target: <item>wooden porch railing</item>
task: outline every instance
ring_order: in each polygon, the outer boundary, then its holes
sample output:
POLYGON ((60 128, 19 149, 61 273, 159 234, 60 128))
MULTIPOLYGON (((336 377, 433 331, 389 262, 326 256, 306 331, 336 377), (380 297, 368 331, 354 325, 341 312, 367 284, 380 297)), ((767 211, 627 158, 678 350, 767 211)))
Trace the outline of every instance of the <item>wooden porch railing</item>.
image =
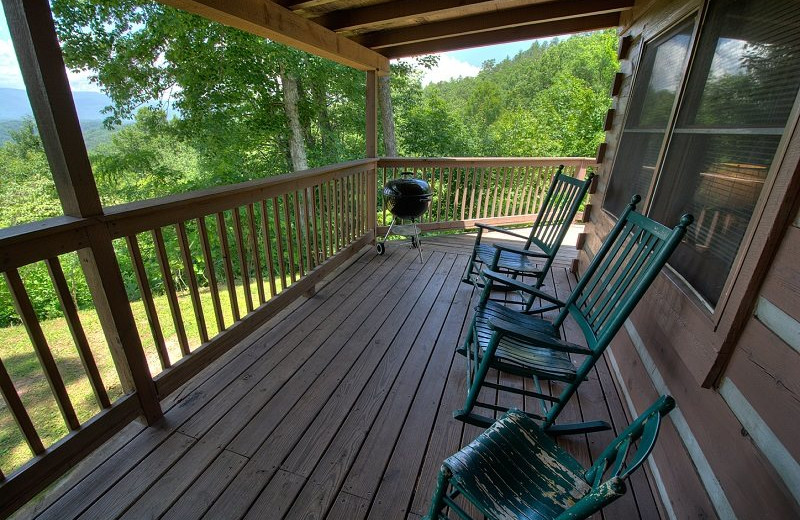
MULTIPOLYGON (((62 217, 0 231, 0 268, 68 433, 47 447, 4 363, 0 359, 0 390, 4 401, 33 455, 29 462, 7 475, 0 472, 0 518, 8 515, 88 453, 143 412, 141 397, 134 383, 122 384, 127 393, 112 402, 98 369, 58 257, 80 251, 93 251, 93 237, 108 236, 114 242, 119 263, 130 262, 147 319, 149 331, 138 331, 150 361, 157 399, 161 400, 299 296, 313 290, 317 282, 373 240, 375 224, 376 159, 366 159, 303 172, 109 208, 98 218, 62 217), (80 421, 25 286, 20 269, 41 262, 45 263, 100 413, 80 421), (173 335, 165 334, 165 320, 156 310, 154 292, 157 287, 166 296, 173 335), (181 305, 173 273, 176 269, 184 273, 187 297, 181 305)), ((131 331, 108 330, 115 325, 99 316, 110 345, 131 331)), ((128 299, 126 294, 111 296, 128 299)))
MULTIPOLYGON (((468 229, 474 227, 476 222, 483 222, 495 225, 508 224, 532 223, 539 209, 542 200, 559 165, 564 165, 564 173, 583 179, 588 169, 596 165, 595 159, 591 158, 383 158, 378 161, 378 183, 380 187, 388 181, 399 177, 400 172, 409 171, 430 183, 434 197, 429 211, 422 217, 419 227, 428 231, 454 229, 468 229)), ((379 221, 378 234, 385 233, 392 216, 387 210, 381 193, 378 196, 379 221)))
POLYGON ((403 171, 412 171, 432 184, 435 199, 420 226, 427 230, 466 229, 480 221, 500 224, 532 222, 557 166, 563 163, 567 172, 580 177, 595 163, 592 159, 564 158, 396 159, 367 159, 255 181, 113 207, 94 218, 62 217, 0 231, 0 269, 39 363, 36 376, 45 380, 67 433, 58 439, 43 439, 39 426, 31 419, 30 402, 19 390, 5 360, 0 359, 0 393, 33 457, 24 465, 0 476, 0 518, 9 514, 137 416, 159 417, 159 402, 303 293, 313 291, 317 282, 374 239, 378 223, 391 219, 380 195, 382 185, 403 171), (37 264, 45 266, 80 360, 82 381, 90 387, 99 412, 90 417, 77 413, 70 390, 73 381, 65 381, 26 287, 26 271, 37 264), (111 393, 97 366, 98 345, 90 344, 60 260, 77 253, 81 257, 104 255, 102 265, 117 266, 113 273, 101 272, 99 277, 128 277, 128 292, 139 293, 130 299, 122 282, 99 287, 102 281, 87 279, 122 388, 111 393), (147 324, 137 324, 131 319, 116 319, 103 309, 130 309, 142 306, 147 324), (140 343, 148 365, 127 366, 141 358, 140 343), (114 305, 99 305, 99 297, 114 305), (167 300, 159 311, 157 301, 167 300))

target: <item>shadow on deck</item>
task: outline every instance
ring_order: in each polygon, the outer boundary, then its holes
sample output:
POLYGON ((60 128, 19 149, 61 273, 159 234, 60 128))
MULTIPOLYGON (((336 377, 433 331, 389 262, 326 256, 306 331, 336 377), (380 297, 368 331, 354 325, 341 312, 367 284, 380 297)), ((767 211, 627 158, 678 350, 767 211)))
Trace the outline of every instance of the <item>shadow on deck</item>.
MULTIPOLYGON (((453 352, 464 336, 475 295, 471 286, 460 283, 473 238, 470 234, 425 238, 424 264, 406 242, 391 242, 384 257, 367 248, 346 267, 337 270, 315 296, 295 303, 165 401, 166 418, 150 429, 134 422, 16 516, 44 518, 316 518, 417 518, 425 513, 441 461, 481 432, 454 420, 450 412, 460 406, 465 395, 464 359, 453 352)), ((605 419, 620 430, 630 422, 604 359, 562 416, 565 421, 605 419)), ((661 515, 647 472, 635 473, 627 495, 602 512, 604 518, 657 518, 661 515)), ((612 431, 564 438, 560 441, 587 466, 613 437, 612 431)), ((567 269, 576 251, 566 246, 544 289, 563 297, 576 282, 567 269)), ((501 397, 497 404, 532 409, 533 403, 501 397)), ((576 331, 567 325, 564 338, 576 342, 576 331)))

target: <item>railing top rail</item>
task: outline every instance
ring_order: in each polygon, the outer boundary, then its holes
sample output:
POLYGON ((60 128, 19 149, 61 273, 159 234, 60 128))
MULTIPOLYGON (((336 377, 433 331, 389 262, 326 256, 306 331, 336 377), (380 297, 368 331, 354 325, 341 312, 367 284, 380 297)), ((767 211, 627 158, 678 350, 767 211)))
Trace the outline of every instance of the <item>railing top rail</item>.
POLYGON ((489 165, 508 166, 556 166, 562 164, 570 166, 583 164, 587 166, 596 165, 596 159, 591 157, 380 157, 378 161, 378 167, 393 166, 415 166, 419 167, 444 165, 451 166, 485 166, 489 165))
POLYGON ((103 220, 109 224, 113 237, 120 237, 180 221, 207 215, 260 200, 266 199, 313 186, 321 181, 342 177, 378 163, 376 159, 371 158, 351 161, 343 163, 234 184, 119 205, 107 208, 103 220))
POLYGON ((61 216, 26 224, 0 229, 0 272, 41 260, 81 249, 90 245, 86 229, 98 225, 109 225, 113 237, 117 238, 181 221, 199 217, 315 185, 319 180, 338 178, 376 164, 376 158, 358 160, 230 185, 221 186, 115 206, 106 208, 103 216, 88 218, 61 216))

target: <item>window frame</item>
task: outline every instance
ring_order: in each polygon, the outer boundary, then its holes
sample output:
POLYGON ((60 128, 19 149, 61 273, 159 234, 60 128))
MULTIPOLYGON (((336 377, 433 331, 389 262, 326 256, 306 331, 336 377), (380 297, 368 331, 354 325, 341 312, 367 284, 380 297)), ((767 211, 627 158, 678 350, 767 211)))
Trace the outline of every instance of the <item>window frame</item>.
MULTIPOLYGON (((676 269, 668 264, 662 272, 666 285, 660 282, 657 292, 668 291, 661 297, 681 296, 673 308, 683 325, 698 334, 699 343, 694 345, 672 345, 681 360, 701 386, 709 388, 718 383, 742 331, 751 316, 759 290, 787 227, 795 217, 797 202, 792 199, 800 190, 800 91, 795 99, 756 204, 716 306, 712 307, 676 269)), ((687 88, 701 38, 705 33, 711 0, 691 0, 680 9, 650 25, 646 25, 632 35, 640 40, 636 55, 632 57, 633 79, 625 88, 626 95, 631 96, 637 81, 643 81, 640 67, 646 46, 671 31, 692 16, 697 16, 685 67, 667 127, 647 196, 643 199, 642 212, 649 215, 658 182, 662 179, 664 161, 672 140, 680 111, 685 101, 687 88)), ((628 100, 622 124, 615 131, 617 138, 606 189, 611 184, 619 148, 632 104, 628 100)), ((602 213, 613 222, 619 218, 601 205, 602 213)), ((631 34, 635 23, 630 22, 620 35, 631 34)))

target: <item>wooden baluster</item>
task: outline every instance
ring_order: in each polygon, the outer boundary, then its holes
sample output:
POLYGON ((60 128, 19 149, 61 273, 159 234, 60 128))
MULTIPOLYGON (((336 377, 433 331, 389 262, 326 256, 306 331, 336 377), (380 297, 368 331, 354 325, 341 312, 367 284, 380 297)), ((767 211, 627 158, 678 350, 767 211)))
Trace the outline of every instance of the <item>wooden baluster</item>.
POLYGON ((522 189, 519 200, 519 204, 515 206, 515 215, 523 215, 528 213, 526 205, 526 198, 531 186, 532 182, 530 178, 530 167, 525 165, 522 177, 522 189))
POLYGON ((299 192, 294 192, 293 205, 293 209, 294 225, 297 250, 297 257, 300 274, 298 278, 302 278, 305 274, 306 270, 305 265, 308 261, 308 254, 304 260, 303 245, 304 240, 303 235, 303 227, 302 218, 300 212, 299 200, 300 198, 299 192))
POLYGON ((80 427, 80 423, 75 412, 65 386, 40 325, 34 308, 17 270, 12 269, 4 273, 15 308, 25 327, 33 347, 64 420, 70 430, 75 430, 80 427))
POLYGON ((223 258, 226 278, 226 284, 228 292, 232 314, 235 322, 240 320, 240 315, 234 275, 232 263, 230 256, 230 251, 227 228, 224 214, 221 212, 216 214, 216 221, 223 258))
POLYGON ((307 272, 309 272, 316 267, 317 261, 313 249, 313 239, 312 235, 313 225, 311 221, 314 217, 311 208, 311 199, 313 195, 313 187, 304 189, 302 193, 303 211, 305 219, 305 244, 307 272))
POLYGON ((446 195, 446 191, 444 185, 444 175, 443 171, 441 167, 437 168, 431 168, 432 177, 432 181, 435 181, 435 185, 437 186, 437 197, 436 222, 441 222, 441 216, 442 200, 446 195))
POLYGON ((46 264, 69 329, 77 348, 82 365, 87 376, 98 404, 102 409, 110 408, 111 404, 92 352, 81 323, 75 303, 71 295, 70 290, 62 269, 60 262, 56 256, 46 260, 46 264))
POLYGON ((362 172, 358 171, 355 178, 356 182, 355 198, 356 196, 356 237, 360 236, 363 232, 363 183, 362 172))
MULTIPOLYGON (((447 168, 445 189, 444 190, 446 199, 445 200, 445 206, 444 221, 451 221, 450 212, 452 195, 453 193, 451 189, 452 185, 452 168, 449 167, 447 168)), ((455 200, 453 200, 453 212, 455 212, 455 200)), ((443 173, 443 179, 445 176, 443 173)))
POLYGON ((537 195, 540 185, 540 179, 541 167, 537 166, 532 167, 531 188, 529 191, 528 197, 526 204, 529 214, 534 214, 538 212, 537 195))
POLYGON ((495 182, 494 180, 495 189, 492 204, 491 216, 494 217, 501 216, 502 206, 506 184, 506 168, 495 168, 495 182), (502 183, 500 179, 502 175, 502 183))
POLYGON ((292 240, 292 222, 290 218, 289 198, 289 194, 283 194, 283 198, 284 216, 286 224, 286 237, 288 257, 288 265, 290 272, 292 282, 296 282, 295 264, 292 240))
POLYGON ((345 237, 343 246, 347 246, 352 240, 352 176, 347 176, 342 180, 344 181, 343 188, 344 213, 345 231, 345 237))
POLYGON ((341 190, 341 179, 335 179, 334 184, 335 210, 335 215, 336 247, 336 251, 340 250, 342 246, 343 236, 343 228, 344 224, 342 220, 342 212, 341 207, 342 203, 341 190))
POLYGON ((328 221, 328 182, 324 182, 319 185, 319 216, 320 240, 322 240, 322 256, 323 260, 328 260, 328 231, 330 228, 330 221, 328 221), (325 227, 326 220, 328 223, 328 228, 325 227))
POLYGON ((276 243, 278 251, 279 269, 281 277, 281 290, 286 287, 286 270, 283 246, 283 244, 279 208, 279 202, 278 198, 273 198, 272 202, 274 223, 276 235, 276 243))
POLYGON ((277 293, 276 289, 274 268, 273 261, 273 254, 267 216, 267 205, 266 200, 261 200, 261 221, 262 233, 265 246, 265 259, 268 272, 270 291, 270 298, 277 293))
POLYGON ((387 182, 387 172, 389 168, 385 167, 382 169, 383 181, 381 188, 380 195, 383 214, 383 225, 386 225, 387 211, 385 198, 383 192, 383 186, 385 186, 387 182))
POLYGON ((491 168, 480 168, 481 174, 481 189, 480 194, 483 198, 483 203, 481 208, 481 201, 479 197, 478 210, 478 214, 476 218, 484 218, 488 217, 488 212, 487 210, 489 202, 491 189, 491 168))
POLYGON ((242 285, 247 311, 252 312, 254 308, 250 284, 249 267, 247 260, 245 245, 242 228, 241 216, 238 208, 233 208, 232 211, 234 226, 234 235, 237 254, 239 262, 242 281, 242 285))
POLYGON ((368 198, 367 210, 368 218, 367 222, 368 228, 372 231, 374 235, 377 235, 377 169, 372 168, 368 171, 367 184, 367 194, 368 198))
POLYGON ((465 207, 467 210, 466 219, 472 219, 475 205, 475 194, 477 190, 476 172, 476 168, 473 167, 468 169, 464 168, 464 185, 462 197, 462 203, 461 220, 465 220, 465 207), (470 198, 469 206, 466 205, 467 191, 467 179, 469 175, 469 170, 472 170, 471 183, 469 186, 470 198))
POLYGON ((198 232, 205 265, 206 276, 209 281, 209 286, 218 332, 222 332, 225 328, 224 319, 215 268, 210 245, 205 217, 200 217, 197 219, 198 227, 198 232))
POLYGON ((144 266, 138 241, 135 235, 126 237, 127 246, 131 257, 135 275, 140 291, 141 299, 143 303, 148 322, 162 369, 166 369, 171 365, 163 334, 146 271, 144 266))
POLYGON ((0 387, 5 403, 18 426, 25 438, 32 452, 36 455, 44 453, 45 449, 41 440, 30 418, 1 359, 0 361, 0 387))
POLYGON ((335 249, 333 233, 334 229, 333 228, 333 188, 330 188, 334 181, 331 180, 325 183, 325 213, 327 213, 328 221, 328 228, 323 236, 327 237, 328 241, 328 257, 333 256, 335 249))
POLYGON ((161 229, 157 228, 152 231, 156 248, 157 258, 166 290, 166 294, 173 321, 181 350, 184 355, 188 355, 190 352, 181 312, 177 297, 177 293, 172 275, 161 229))
POLYGON ((202 343, 206 343, 209 339, 199 292, 199 288, 194 270, 194 267, 186 229, 184 222, 179 222, 176 226, 178 237, 179 247, 183 262, 187 275, 189 285, 190 295, 197 325, 199 335, 202 343))
POLYGON ((313 263, 317 265, 321 263, 320 257, 319 238, 319 228, 318 221, 319 217, 318 212, 317 200, 318 186, 312 186, 310 190, 311 192, 311 205, 312 227, 313 263))
POLYGON ((504 212, 504 216, 508 216, 512 215, 511 211, 516 195, 517 188, 518 184, 516 181, 518 174, 518 167, 509 167, 510 171, 509 175, 510 179, 509 185, 507 190, 505 211, 504 212))
POLYGON ((247 205, 247 211, 249 234, 250 238, 251 250, 255 272, 257 288, 257 292, 260 304, 264 304, 266 302, 262 272, 262 268, 260 258, 260 254, 258 244, 258 236, 256 232, 255 221, 255 213, 253 204, 251 203, 247 205))

